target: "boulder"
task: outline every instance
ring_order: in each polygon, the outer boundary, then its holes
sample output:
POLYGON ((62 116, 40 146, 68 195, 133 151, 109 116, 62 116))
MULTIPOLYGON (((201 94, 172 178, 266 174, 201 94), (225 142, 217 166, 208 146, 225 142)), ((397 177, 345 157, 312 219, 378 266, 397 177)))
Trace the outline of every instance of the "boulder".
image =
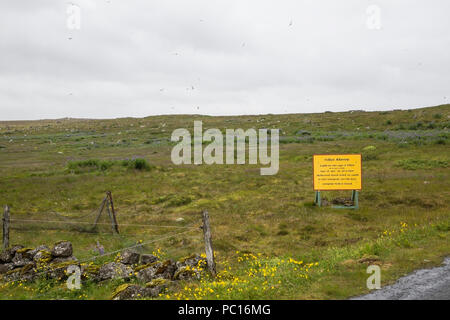
POLYGON ((186 266, 193 267, 197 267, 202 259, 198 254, 193 254, 180 260, 176 262, 177 268, 180 268, 186 266))
POLYGON ((9 263, 11 262, 13 257, 14 257, 14 253, 9 249, 6 249, 0 253, 0 263, 9 263))
POLYGON ((122 263, 118 262, 110 262, 100 267, 98 274, 97 279, 101 281, 102 280, 112 279, 119 278, 127 278, 133 275, 133 270, 128 266, 122 263))
POLYGON ((140 293, 142 289, 140 286, 136 285, 129 284, 125 284, 116 288, 112 295, 112 299, 115 300, 127 300, 134 299, 140 297, 140 293))
POLYGON ((20 269, 22 268, 17 268, 12 270, 11 270, 7 272, 6 273, 3 278, 4 281, 8 282, 20 280, 21 278, 20 269))
POLYGON ((141 281, 145 282, 149 282, 155 279, 160 278, 167 279, 171 280, 177 268, 175 263, 170 260, 166 260, 165 262, 159 262, 155 263, 148 267, 141 270, 137 273, 137 278, 141 281))
POLYGON ((51 252, 52 256, 55 257, 68 257, 72 256, 73 250, 72 245, 70 242, 66 241, 61 241, 57 243, 56 243, 53 248, 51 252))
POLYGON ((18 250, 19 250, 25 247, 21 245, 14 245, 9 249, 13 256, 17 251, 18 250))
POLYGON ((129 264, 127 265, 133 264, 137 264, 139 261, 140 257, 139 253, 129 250, 124 250, 120 255, 119 261, 124 264, 129 264))
POLYGON ((51 261, 52 260, 52 256, 50 251, 44 250, 39 250, 33 257, 33 261, 37 263, 47 263, 51 261))
POLYGON ((87 265, 86 264, 82 264, 81 267, 81 271, 82 279, 86 280, 91 279, 97 279, 99 274, 100 266, 91 264, 87 265))
POLYGON ((146 282, 146 287, 149 288, 161 287, 166 288, 171 283, 170 280, 159 278, 157 279, 155 279, 147 283, 146 282))
POLYGON ((27 252, 28 257, 31 259, 33 259, 36 254, 40 251, 44 250, 49 252, 52 251, 48 247, 44 245, 41 245, 32 250, 27 252))
POLYGON ((12 259, 12 263, 13 263, 15 267, 22 267, 32 262, 31 260, 27 258, 26 253, 27 252, 22 253, 18 252, 17 251, 12 259))
POLYGON ((16 254, 21 253, 23 257, 27 259, 32 260, 33 257, 32 250, 33 252, 33 248, 27 248, 26 247, 16 250, 16 254))
POLYGON ((156 278, 156 273, 158 269, 162 266, 162 263, 154 263, 154 264, 148 267, 141 270, 137 273, 137 277, 140 281, 145 282, 149 282, 154 279, 156 278))
POLYGON ((153 263, 159 260, 158 259, 156 256, 155 256, 151 254, 142 254, 140 260, 140 264, 148 264, 153 263))
POLYGON ((138 285, 128 284, 123 284, 116 288, 112 296, 112 300, 127 300, 143 298, 152 297, 157 297, 162 290, 163 290, 163 286, 148 288, 150 287, 142 287, 138 285))
POLYGON ((36 270, 33 268, 35 267, 34 263, 29 263, 21 267, 13 269, 9 271, 5 274, 4 280, 9 281, 13 281, 22 280, 26 281, 35 279, 36 274, 36 270))
POLYGON ((30 281, 34 280, 36 278, 37 274, 35 267, 35 263, 31 262, 21 268, 20 273, 20 278, 21 280, 30 281))
POLYGON ((187 280, 185 281, 194 280, 199 280, 200 278, 200 273, 198 270, 188 266, 184 266, 180 268, 178 268, 173 277, 174 280, 187 280))
POLYGON ((176 263, 175 263, 171 260, 165 260, 167 261, 163 262, 161 266, 159 266, 155 273, 156 278, 172 279, 175 272, 177 268, 176 263))
POLYGON ((66 279, 68 276, 67 270, 71 265, 79 266, 77 261, 71 260, 63 262, 57 263, 56 264, 53 260, 52 262, 49 266, 48 275, 49 277, 54 279, 61 280, 66 279))
POLYGON ((14 264, 12 263, 8 263, 4 264, 0 264, 0 274, 4 274, 13 269, 14 269, 14 264))

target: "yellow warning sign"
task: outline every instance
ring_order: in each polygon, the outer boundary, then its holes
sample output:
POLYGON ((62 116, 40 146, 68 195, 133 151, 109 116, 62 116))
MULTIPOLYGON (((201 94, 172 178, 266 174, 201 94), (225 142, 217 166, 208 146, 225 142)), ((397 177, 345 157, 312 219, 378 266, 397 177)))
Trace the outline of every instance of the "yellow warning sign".
POLYGON ((314 190, 320 191, 321 190, 362 190, 362 171, 361 154, 335 154, 333 155, 313 155, 313 184, 314 190))

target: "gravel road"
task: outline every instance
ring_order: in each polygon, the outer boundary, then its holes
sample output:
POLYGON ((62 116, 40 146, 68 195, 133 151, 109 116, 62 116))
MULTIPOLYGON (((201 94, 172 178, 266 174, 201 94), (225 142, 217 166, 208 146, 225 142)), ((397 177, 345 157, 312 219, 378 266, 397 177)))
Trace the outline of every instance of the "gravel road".
POLYGON ((418 270, 406 276, 399 279, 395 284, 383 287, 379 290, 374 290, 370 293, 366 295, 353 298, 355 300, 450 300, 450 257, 447 257, 444 261, 442 266, 429 269, 424 269, 418 270))

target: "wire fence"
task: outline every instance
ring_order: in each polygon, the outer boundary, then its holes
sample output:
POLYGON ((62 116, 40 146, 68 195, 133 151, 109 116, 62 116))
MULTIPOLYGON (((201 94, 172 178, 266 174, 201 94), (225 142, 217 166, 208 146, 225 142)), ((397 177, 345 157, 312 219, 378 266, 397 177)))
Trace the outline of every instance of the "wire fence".
POLYGON ((152 253, 156 248, 162 248, 169 258, 202 251, 202 233, 200 215, 187 219, 167 219, 160 215, 151 220, 147 219, 145 214, 133 213, 126 213, 117 215, 117 221, 112 203, 105 202, 108 197, 108 193, 99 208, 86 213, 39 212, 23 214, 11 214, 8 227, 11 232, 12 243, 23 244, 33 247, 44 244, 49 244, 48 241, 56 241, 63 233, 65 239, 73 242, 76 253, 86 261, 97 259, 129 249, 152 253), (98 241, 102 242, 107 253, 99 254, 98 249, 98 241), (81 248, 77 249, 78 243, 82 243, 81 248), (114 223, 118 224, 116 229, 114 223))
MULTIPOLYGON (((92 261, 120 253, 126 250, 138 250, 142 248, 147 245, 171 238, 184 235, 192 231, 193 230, 188 230, 181 232, 173 233, 160 237, 140 243, 123 248, 106 252, 98 255, 83 259, 77 262, 77 264, 85 264, 92 261)), ((48 270, 43 270, 38 272, 34 273, 35 278, 45 274, 49 272, 48 270)), ((17 282, 17 280, 9 280, 0 284, 3 286, 5 286, 9 284, 17 282)), ((63 268, 67 268, 67 266, 62 266, 60 267, 52 268, 53 273, 56 270, 63 268)), ((198 235, 192 237, 198 238, 198 235)))

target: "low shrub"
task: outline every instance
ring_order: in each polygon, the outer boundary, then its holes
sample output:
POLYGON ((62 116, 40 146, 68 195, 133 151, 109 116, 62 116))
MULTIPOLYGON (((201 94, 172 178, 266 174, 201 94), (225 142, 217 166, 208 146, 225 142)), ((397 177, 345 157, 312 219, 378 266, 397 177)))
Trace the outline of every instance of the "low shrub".
POLYGON ((130 159, 124 160, 122 162, 122 166, 132 169, 143 171, 147 171, 151 169, 151 167, 149 163, 145 159, 141 158, 135 158, 137 159, 133 159, 129 160, 130 159))
POLYGON ((145 159, 141 158, 135 158, 137 159, 115 160, 104 160, 92 159, 76 161, 69 161, 67 165, 67 169, 72 172, 77 173, 97 171, 105 171, 109 170, 112 166, 120 165, 127 168, 142 171, 148 171, 153 167, 145 159))

